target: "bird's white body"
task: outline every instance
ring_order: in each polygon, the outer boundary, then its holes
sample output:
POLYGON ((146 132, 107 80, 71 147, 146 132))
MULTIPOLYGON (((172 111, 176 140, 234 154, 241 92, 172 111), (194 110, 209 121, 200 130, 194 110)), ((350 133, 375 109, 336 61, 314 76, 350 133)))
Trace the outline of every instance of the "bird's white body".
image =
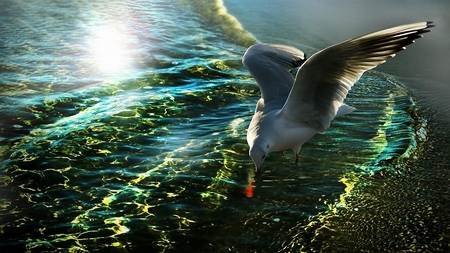
POLYGON ((254 146, 255 141, 261 142, 258 144, 268 146, 267 152, 280 151, 291 149, 298 153, 302 145, 317 133, 318 130, 306 124, 294 124, 279 113, 279 108, 269 108, 271 107, 260 110, 256 110, 248 129, 247 134, 247 140, 250 147, 254 146), (268 136, 266 132, 271 132, 268 136))
POLYGON ((344 99, 351 88, 364 72, 371 69, 393 57, 407 45, 413 43, 414 39, 421 38, 421 34, 431 31, 426 29, 433 26, 430 22, 420 22, 386 29, 348 40, 321 50, 307 59, 304 53, 296 48, 284 45, 266 44, 259 44, 251 46, 244 55, 243 63, 258 83, 261 91, 261 98, 257 103, 254 115, 248 129, 247 136, 247 141, 250 148, 249 153, 258 171, 267 154, 273 151, 283 151, 292 148, 297 155, 303 145, 318 132, 323 132, 329 127, 332 120, 356 109, 343 103, 344 99), (291 74, 290 70, 299 66, 295 79, 291 74))

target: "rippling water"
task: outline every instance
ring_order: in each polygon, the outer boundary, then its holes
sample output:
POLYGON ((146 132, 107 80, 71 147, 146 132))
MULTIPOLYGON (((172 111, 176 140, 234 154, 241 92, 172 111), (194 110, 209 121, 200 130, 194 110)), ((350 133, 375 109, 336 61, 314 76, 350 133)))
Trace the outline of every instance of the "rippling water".
MULTIPOLYGON (((32 251, 173 252, 312 251, 319 249, 332 237, 355 238, 345 232, 345 223, 338 226, 343 230, 333 229, 343 216, 378 223, 385 218, 371 214, 374 191, 379 191, 377 178, 385 178, 384 185, 401 183, 410 166, 423 158, 430 140, 428 120, 416 105, 415 98, 395 77, 375 71, 368 72, 352 90, 346 102, 359 110, 334 122, 330 130, 305 144, 297 165, 293 154, 286 152, 286 158, 274 153, 266 160, 261 182, 253 199, 248 199, 241 193, 246 184, 247 170, 253 169, 245 139, 246 129, 259 95, 258 87, 240 62, 244 49, 258 40, 240 26, 236 19, 228 15, 220 2, 151 0, 147 1, 73 1, 60 3, 51 1, 8 1, 0 11, 1 48, 0 85, 0 181, 0 247, 6 252, 32 251)), ((406 219, 404 234, 399 236, 397 248, 408 251, 414 248, 406 238, 417 228, 409 229, 406 219)), ((362 249, 370 250, 371 234, 363 231, 359 238, 362 249)), ((433 222, 433 208, 425 207, 433 222)), ((448 236, 443 233, 435 236, 448 240, 448 236)))

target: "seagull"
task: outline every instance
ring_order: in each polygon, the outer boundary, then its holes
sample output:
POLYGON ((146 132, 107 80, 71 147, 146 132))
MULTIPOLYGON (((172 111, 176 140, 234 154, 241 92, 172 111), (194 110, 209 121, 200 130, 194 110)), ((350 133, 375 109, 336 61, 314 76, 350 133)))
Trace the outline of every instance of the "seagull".
MULTIPOLYGON (((283 150, 292 149, 296 155, 296 162, 298 162, 298 154, 303 144, 313 137, 317 133, 323 133, 329 127, 332 120, 356 110, 355 108, 345 104, 344 100, 355 82, 367 71, 393 57, 416 39, 421 38, 423 33, 430 32, 427 28, 434 27, 433 22, 418 22, 390 28, 371 33, 336 44, 317 52, 307 59, 303 52, 291 46, 275 44, 256 44, 248 48, 242 59, 243 64, 258 83, 261 93, 261 97, 257 102, 255 111, 247 131, 247 142, 249 146, 249 155, 254 163, 256 173, 260 172, 261 167, 268 153, 278 150, 284 156, 283 150), (298 67, 295 79, 290 71, 298 67)), ((247 197, 253 197, 255 187, 255 179, 249 175, 249 182, 244 192, 247 197)))

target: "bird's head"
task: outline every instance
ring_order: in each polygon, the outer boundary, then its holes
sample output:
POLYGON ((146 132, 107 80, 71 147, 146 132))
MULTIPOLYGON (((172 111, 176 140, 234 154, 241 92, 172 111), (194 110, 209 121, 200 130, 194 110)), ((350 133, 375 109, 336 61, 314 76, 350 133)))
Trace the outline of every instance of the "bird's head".
POLYGON ((259 171, 260 170, 265 159, 269 151, 269 145, 265 143, 257 142, 255 142, 251 147, 250 145, 249 155, 253 161, 255 165, 257 171, 259 171))

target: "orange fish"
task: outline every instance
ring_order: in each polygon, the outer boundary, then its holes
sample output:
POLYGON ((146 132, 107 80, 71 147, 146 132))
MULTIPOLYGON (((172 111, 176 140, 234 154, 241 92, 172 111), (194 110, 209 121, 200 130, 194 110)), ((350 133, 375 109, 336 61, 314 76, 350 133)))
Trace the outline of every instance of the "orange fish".
POLYGON ((255 185, 255 180, 253 180, 249 182, 244 191, 245 196, 249 198, 252 198, 254 194, 256 186, 255 185))

